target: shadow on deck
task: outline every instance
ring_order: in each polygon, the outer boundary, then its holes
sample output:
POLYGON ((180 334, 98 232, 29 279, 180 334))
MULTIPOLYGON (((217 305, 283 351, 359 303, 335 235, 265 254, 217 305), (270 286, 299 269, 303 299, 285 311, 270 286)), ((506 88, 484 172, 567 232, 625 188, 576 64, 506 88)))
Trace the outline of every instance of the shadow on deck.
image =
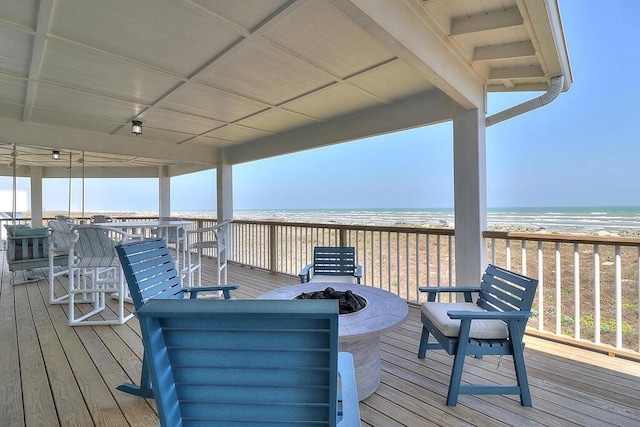
MULTIPOLYGON (((522 408, 516 396, 461 396, 457 407, 446 407, 445 402, 452 359, 443 352, 430 352, 425 360, 419 360, 416 355, 421 327, 418 307, 410 307, 408 319, 403 326, 382 336, 382 382, 375 393, 360 403, 363 426, 383 426, 476 425, 480 426, 567 425, 591 426, 602 425, 633 426, 640 424, 640 364, 528 336, 525 354, 534 408, 522 408)), ((138 322, 134 319, 123 325, 71 327, 67 326, 67 306, 49 305, 46 269, 35 271, 44 278, 36 283, 12 286, 4 255, 2 254, 3 271, 0 292, 0 426, 48 426, 67 425, 96 426, 154 426, 158 423, 153 402, 116 391, 115 386, 124 381, 138 381, 141 367, 142 347, 138 322)), ((254 298, 274 288, 296 283, 297 277, 276 275, 230 264, 229 283, 239 283, 242 287, 233 296, 239 299, 254 298)), ((482 360, 468 358, 463 378, 475 382, 497 382, 514 381, 511 360, 505 360, 499 369, 497 357, 486 357, 482 360)), ((206 279, 214 279, 214 262, 209 262, 204 271, 206 279)), ((112 300, 104 316, 114 316, 115 304, 112 300)))

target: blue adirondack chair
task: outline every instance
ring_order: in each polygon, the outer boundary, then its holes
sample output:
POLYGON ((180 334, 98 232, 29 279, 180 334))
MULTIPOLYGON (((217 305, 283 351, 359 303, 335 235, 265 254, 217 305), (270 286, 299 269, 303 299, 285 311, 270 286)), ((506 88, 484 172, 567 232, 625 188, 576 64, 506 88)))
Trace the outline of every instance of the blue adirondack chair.
POLYGON ((523 337, 537 287, 539 281, 489 264, 484 274, 479 287, 419 287, 420 291, 428 293, 428 300, 421 305, 422 332, 418 355, 420 359, 425 358, 428 349, 443 349, 454 358, 447 399, 447 406, 456 406, 459 394, 518 394, 522 406, 532 406, 530 393, 523 353, 524 346, 523 337), (472 355, 480 358, 484 355, 513 355, 517 385, 489 385, 461 384, 465 355, 472 355), (445 303, 435 302, 436 295, 440 292, 459 292, 464 294, 465 303, 445 303), (472 303, 472 293, 478 293, 477 301, 472 303), (438 342, 429 342, 430 333, 438 342))
POLYGON ((299 275, 301 283, 310 282, 337 282, 360 283, 362 275, 362 267, 356 264, 355 247, 315 247, 313 253, 313 263, 306 266, 300 271, 299 275))
MULTIPOLYGON (((231 298, 230 290, 238 289, 239 285, 226 285, 190 287, 182 287, 175 266, 173 259, 167 247, 166 241, 161 238, 150 239, 126 242, 115 247, 126 279, 136 312, 148 301, 152 299, 182 299, 188 292, 191 299, 195 299, 200 292, 222 291, 225 299, 231 298)), ((139 386, 128 383, 124 383, 118 386, 118 390, 131 394, 148 398, 153 398, 148 369, 147 352, 145 351, 140 382, 139 386)))
POLYGON ((179 300, 154 300, 146 303, 137 313, 141 326, 144 345, 147 351, 155 399, 161 426, 172 426, 299 425, 360 426, 360 420, 351 353, 338 353, 338 306, 336 300, 237 300, 227 301, 179 300))

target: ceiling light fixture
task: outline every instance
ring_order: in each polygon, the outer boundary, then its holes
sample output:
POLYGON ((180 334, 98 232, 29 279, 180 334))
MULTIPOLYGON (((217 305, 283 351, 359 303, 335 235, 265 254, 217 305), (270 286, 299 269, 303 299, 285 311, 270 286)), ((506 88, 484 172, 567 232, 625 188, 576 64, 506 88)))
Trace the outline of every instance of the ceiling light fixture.
POLYGON ((52 159, 55 160, 59 160, 60 158, 60 151, 58 150, 52 150, 52 159))
POLYGON ((138 120, 133 120, 132 122, 132 126, 131 133, 136 135, 137 136, 141 134, 142 132, 142 122, 138 120))

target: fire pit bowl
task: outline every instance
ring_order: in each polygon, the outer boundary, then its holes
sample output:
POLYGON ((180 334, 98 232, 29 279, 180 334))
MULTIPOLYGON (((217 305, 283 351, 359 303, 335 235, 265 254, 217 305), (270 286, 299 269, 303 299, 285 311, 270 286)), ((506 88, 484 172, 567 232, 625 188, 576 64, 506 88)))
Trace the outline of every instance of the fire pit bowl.
POLYGON ((357 390, 359 400, 365 399, 375 391, 380 382, 381 363, 380 358, 380 335, 401 325, 407 317, 408 307, 405 301, 392 293, 371 286, 331 282, 317 283, 312 282, 287 286, 270 291, 260 296, 259 299, 296 299, 302 294, 324 293, 328 287, 335 291, 357 295, 365 300, 365 306, 357 312, 339 315, 339 350, 352 353, 354 361, 357 390))

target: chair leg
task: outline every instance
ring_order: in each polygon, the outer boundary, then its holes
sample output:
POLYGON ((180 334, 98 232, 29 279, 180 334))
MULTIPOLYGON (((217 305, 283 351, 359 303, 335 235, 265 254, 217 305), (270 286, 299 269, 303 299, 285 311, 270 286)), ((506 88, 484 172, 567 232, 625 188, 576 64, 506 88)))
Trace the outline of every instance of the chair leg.
POLYGON ((471 319, 463 319, 460 324, 458 344, 457 343, 451 375, 448 393, 446 402, 447 406, 456 406, 460 389, 464 364, 466 355, 469 338, 469 334, 471 323, 471 319))
POLYGON ((123 383, 117 386, 116 389, 123 392, 137 396, 145 398, 153 398, 153 392, 147 364, 144 359, 144 353, 143 355, 143 362, 140 382, 139 386, 129 383, 123 383))
POLYGON ((426 357, 429 338, 429 332, 427 328, 423 325, 420 342, 418 353, 418 357, 419 359, 423 359, 426 357))
POLYGON ((508 325, 511 337, 519 337, 519 340, 511 340, 514 364, 517 383, 520 390, 520 401, 522 406, 531 407, 532 403, 523 352, 524 344, 522 341, 522 333, 515 322, 509 322, 508 325))
POLYGON ((458 398, 462 376, 465 359, 466 343, 464 345, 459 343, 459 347, 462 346, 465 348, 461 349, 459 348, 455 355, 451 374, 449 388, 446 402, 447 406, 456 406, 458 398))

